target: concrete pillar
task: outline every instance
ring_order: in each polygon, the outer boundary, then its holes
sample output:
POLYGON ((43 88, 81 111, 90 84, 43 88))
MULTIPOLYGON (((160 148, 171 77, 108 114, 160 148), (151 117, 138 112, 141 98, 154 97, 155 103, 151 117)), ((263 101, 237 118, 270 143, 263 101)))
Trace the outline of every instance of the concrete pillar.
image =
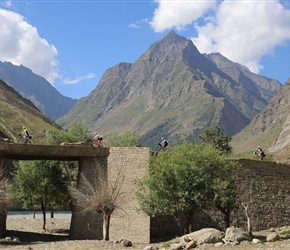
MULTIPOLYGON (((1 201, 0 202, 0 234, 0 238, 3 238, 6 230, 6 219, 7 215, 6 202, 5 200, 1 201)), ((4 159, 0 154, 0 182, 2 181, 5 175, 4 168, 4 159)), ((3 190, 0 190, 2 193, 2 191, 5 192, 5 186, 1 185, 0 184, 0 188, 3 190)))
MULTIPOLYGON (((85 239, 94 239, 103 240, 103 230, 102 232, 103 222, 102 215, 96 213, 84 211, 74 200, 72 210, 72 215, 70 229, 69 238, 72 239, 84 240, 85 239)), ((102 169, 105 174, 105 179, 107 174, 107 157, 98 157, 94 158, 82 158, 79 162, 79 168, 77 184, 77 188, 81 187, 84 181, 84 176, 92 185, 96 185, 98 182, 100 177, 99 174, 98 169, 102 169)))

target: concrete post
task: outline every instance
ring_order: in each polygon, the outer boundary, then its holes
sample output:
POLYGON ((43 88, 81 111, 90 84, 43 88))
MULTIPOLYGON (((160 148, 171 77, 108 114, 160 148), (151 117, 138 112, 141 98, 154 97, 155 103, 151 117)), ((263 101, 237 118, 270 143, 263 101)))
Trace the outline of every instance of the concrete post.
MULTIPOLYGON (((103 222, 102 215, 98 214, 99 213, 82 212, 82 209, 78 206, 76 202, 73 202, 71 223, 70 228, 69 238, 72 239, 84 240, 85 239, 94 239, 103 240, 103 232, 102 230, 103 226, 103 222)), ((79 162, 79 168, 77 184, 77 189, 81 186, 83 182, 83 175, 91 184, 95 185, 99 179, 97 168, 102 168, 107 176, 107 157, 97 157, 95 158, 82 158, 79 162)))

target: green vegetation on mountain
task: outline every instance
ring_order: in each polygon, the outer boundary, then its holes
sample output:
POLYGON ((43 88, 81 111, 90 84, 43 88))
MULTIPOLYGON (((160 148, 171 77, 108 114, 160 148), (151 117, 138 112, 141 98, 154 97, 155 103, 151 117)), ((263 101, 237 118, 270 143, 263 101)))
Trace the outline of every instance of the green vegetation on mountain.
POLYGON ((18 134, 22 132, 22 127, 26 126, 30 134, 33 138, 33 143, 45 143, 46 139, 47 132, 51 130, 57 130, 61 127, 52 120, 41 113, 32 102, 24 98, 11 87, 10 87, 4 82, 0 80, 0 136, 3 138, 8 138, 15 142, 22 142, 22 141, 18 134))

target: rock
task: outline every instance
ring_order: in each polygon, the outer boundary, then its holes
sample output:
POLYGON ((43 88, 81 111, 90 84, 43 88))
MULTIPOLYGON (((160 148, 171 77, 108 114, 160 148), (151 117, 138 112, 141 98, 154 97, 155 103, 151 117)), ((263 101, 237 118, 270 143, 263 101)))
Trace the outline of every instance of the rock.
POLYGON ((266 240, 268 241, 266 242, 274 242, 280 239, 280 236, 275 232, 272 233, 268 235, 266 240))
POLYGON ((193 240, 191 241, 189 241, 186 245, 185 249, 188 250, 194 248, 198 247, 197 246, 197 242, 193 240))
POLYGON ((216 247, 221 247, 225 244, 223 242, 219 242, 213 245, 216 247))
POLYGON ((220 231, 214 228, 206 228, 199 230, 182 236, 180 239, 181 242, 187 242, 188 239, 191 239, 197 242, 198 242, 198 244, 210 243, 214 243, 221 242, 224 235, 223 232, 220 231))
POLYGON ((227 228, 226 231, 225 236, 223 240, 225 243, 229 243, 232 245, 236 245, 240 243, 240 242, 245 240, 250 241, 251 241, 251 237, 248 232, 247 232, 243 229, 242 228, 230 227, 231 228, 227 228))
POLYGON ((14 239, 13 237, 13 242, 20 242, 19 238, 15 237, 14 239))
POLYGON ((128 240, 124 239, 123 238, 120 242, 121 247, 132 247, 132 242, 128 240))
POLYGON ((253 245, 254 244, 264 243, 259 239, 258 239, 254 238, 252 241, 253 245))

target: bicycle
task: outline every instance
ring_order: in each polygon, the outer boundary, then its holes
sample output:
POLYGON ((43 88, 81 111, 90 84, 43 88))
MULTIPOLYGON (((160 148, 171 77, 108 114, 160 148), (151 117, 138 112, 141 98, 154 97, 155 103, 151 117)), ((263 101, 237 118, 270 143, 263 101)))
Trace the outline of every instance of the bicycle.
POLYGON ((31 138, 32 140, 32 136, 28 136, 25 140, 22 134, 19 134, 19 137, 21 137, 24 144, 31 143, 32 143, 31 138))
POLYGON ((258 152, 254 152, 255 158, 260 159, 258 160, 263 160, 266 156, 267 155, 263 152, 259 153, 258 152))
POLYGON ((93 141, 92 145, 95 147, 106 147, 106 146, 105 142, 101 141, 100 142, 94 141, 93 141))

